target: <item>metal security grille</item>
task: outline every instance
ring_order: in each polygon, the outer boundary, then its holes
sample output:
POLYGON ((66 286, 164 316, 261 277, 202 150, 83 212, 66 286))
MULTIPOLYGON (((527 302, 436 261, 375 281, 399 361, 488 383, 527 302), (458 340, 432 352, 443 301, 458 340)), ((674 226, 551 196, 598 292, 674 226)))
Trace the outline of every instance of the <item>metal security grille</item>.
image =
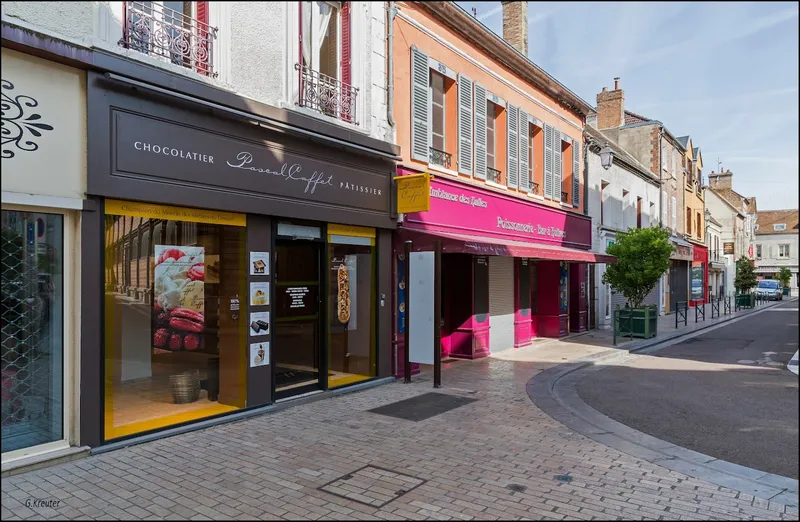
POLYGON ((492 256, 489 263, 489 297, 490 319, 490 348, 493 353, 514 347, 514 258, 508 257, 492 256))
POLYGON ((53 393, 55 368, 59 368, 57 380, 60 379, 61 352, 52 348, 51 330, 48 326, 52 315, 62 313, 50 307, 50 302, 42 297, 52 294, 51 280, 47 275, 48 261, 53 259, 51 247, 35 240, 37 220, 29 214, 3 211, 2 230, 2 260, 0 264, 2 271, 2 325, 0 329, 2 348, 0 367, 2 378, 2 452, 51 441, 54 430, 58 430, 60 438, 61 392, 53 393), (60 404, 52 404, 53 400, 58 400, 60 404))

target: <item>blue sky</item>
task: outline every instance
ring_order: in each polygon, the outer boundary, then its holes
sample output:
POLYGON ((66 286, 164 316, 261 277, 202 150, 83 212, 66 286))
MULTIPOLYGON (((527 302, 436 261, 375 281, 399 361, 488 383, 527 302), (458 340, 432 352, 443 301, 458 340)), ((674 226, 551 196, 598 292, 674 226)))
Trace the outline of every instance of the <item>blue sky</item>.
MULTIPOLYGON (((690 135, 703 154, 705 175, 717 169, 717 161, 734 173, 734 190, 746 196, 756 196, 760 210, 798 207, 798 3, 738 3, 628 3, 529 2, 529 58, 594 107, 596 94, 604 87, 613 88, 613 77, 620 76, 627 109, 664 122, 675 136, 690 135)), ((502 35, 501 2, 457 2, 469 12, 476 6, 479 20, 496 33, 502 35)))

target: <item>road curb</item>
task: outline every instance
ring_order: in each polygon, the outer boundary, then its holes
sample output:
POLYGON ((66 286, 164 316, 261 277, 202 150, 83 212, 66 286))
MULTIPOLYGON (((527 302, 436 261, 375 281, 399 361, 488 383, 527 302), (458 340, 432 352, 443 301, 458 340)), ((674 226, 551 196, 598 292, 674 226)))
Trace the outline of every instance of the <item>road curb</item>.
POLYGON ((776 303, 722 320, 691 331, 658 339, 645 340, 626 350, 612 349, 550 368, 531 378, 526 385, 528 396, 535 405, 551 417, 574 431, 603 444, 629 455, 683 474, 705 480, 719 486, 730 488, 797 509, 798 503, 798 480, 769 473, 729 462, 682 447, 633 429, 593 409, 580 398, 574 386, 589 372, 601 370, 599 363, 610 363, 635 358, 637 353, 645 351, 656 351, 674 343, 678 339, 684 337, 689 338, 734 320, 765 311, 777 305, 776 303))

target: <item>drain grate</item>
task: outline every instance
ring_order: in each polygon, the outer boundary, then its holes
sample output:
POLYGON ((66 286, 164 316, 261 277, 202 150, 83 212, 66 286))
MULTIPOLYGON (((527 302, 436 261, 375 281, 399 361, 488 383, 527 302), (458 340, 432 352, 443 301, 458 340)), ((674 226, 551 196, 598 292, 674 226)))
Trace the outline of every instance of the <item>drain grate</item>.
POLYGON ((566 483, 571 483, 573 479, 570 475, 566 474, 562 474, 564 475, 554 475, 553 479, 559 482, 566 483))
POLYGON ((339 497, 376 508, 380 508, 402 496, 425 483, 426 481, 409 475, 371 465, 368 465, 357 470, 342 476, 318 488, 320 490, 339 497))

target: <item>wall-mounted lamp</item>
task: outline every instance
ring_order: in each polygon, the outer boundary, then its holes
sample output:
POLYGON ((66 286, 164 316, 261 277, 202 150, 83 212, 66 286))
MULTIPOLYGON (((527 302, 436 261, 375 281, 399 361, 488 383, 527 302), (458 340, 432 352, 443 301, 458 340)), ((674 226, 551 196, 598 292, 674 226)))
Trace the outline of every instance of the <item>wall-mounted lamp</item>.
POLYGON ((601 165, 606 171, 612 166, 614 153, 612 149, 606 144, 606 145, 600 152, 601 165))

